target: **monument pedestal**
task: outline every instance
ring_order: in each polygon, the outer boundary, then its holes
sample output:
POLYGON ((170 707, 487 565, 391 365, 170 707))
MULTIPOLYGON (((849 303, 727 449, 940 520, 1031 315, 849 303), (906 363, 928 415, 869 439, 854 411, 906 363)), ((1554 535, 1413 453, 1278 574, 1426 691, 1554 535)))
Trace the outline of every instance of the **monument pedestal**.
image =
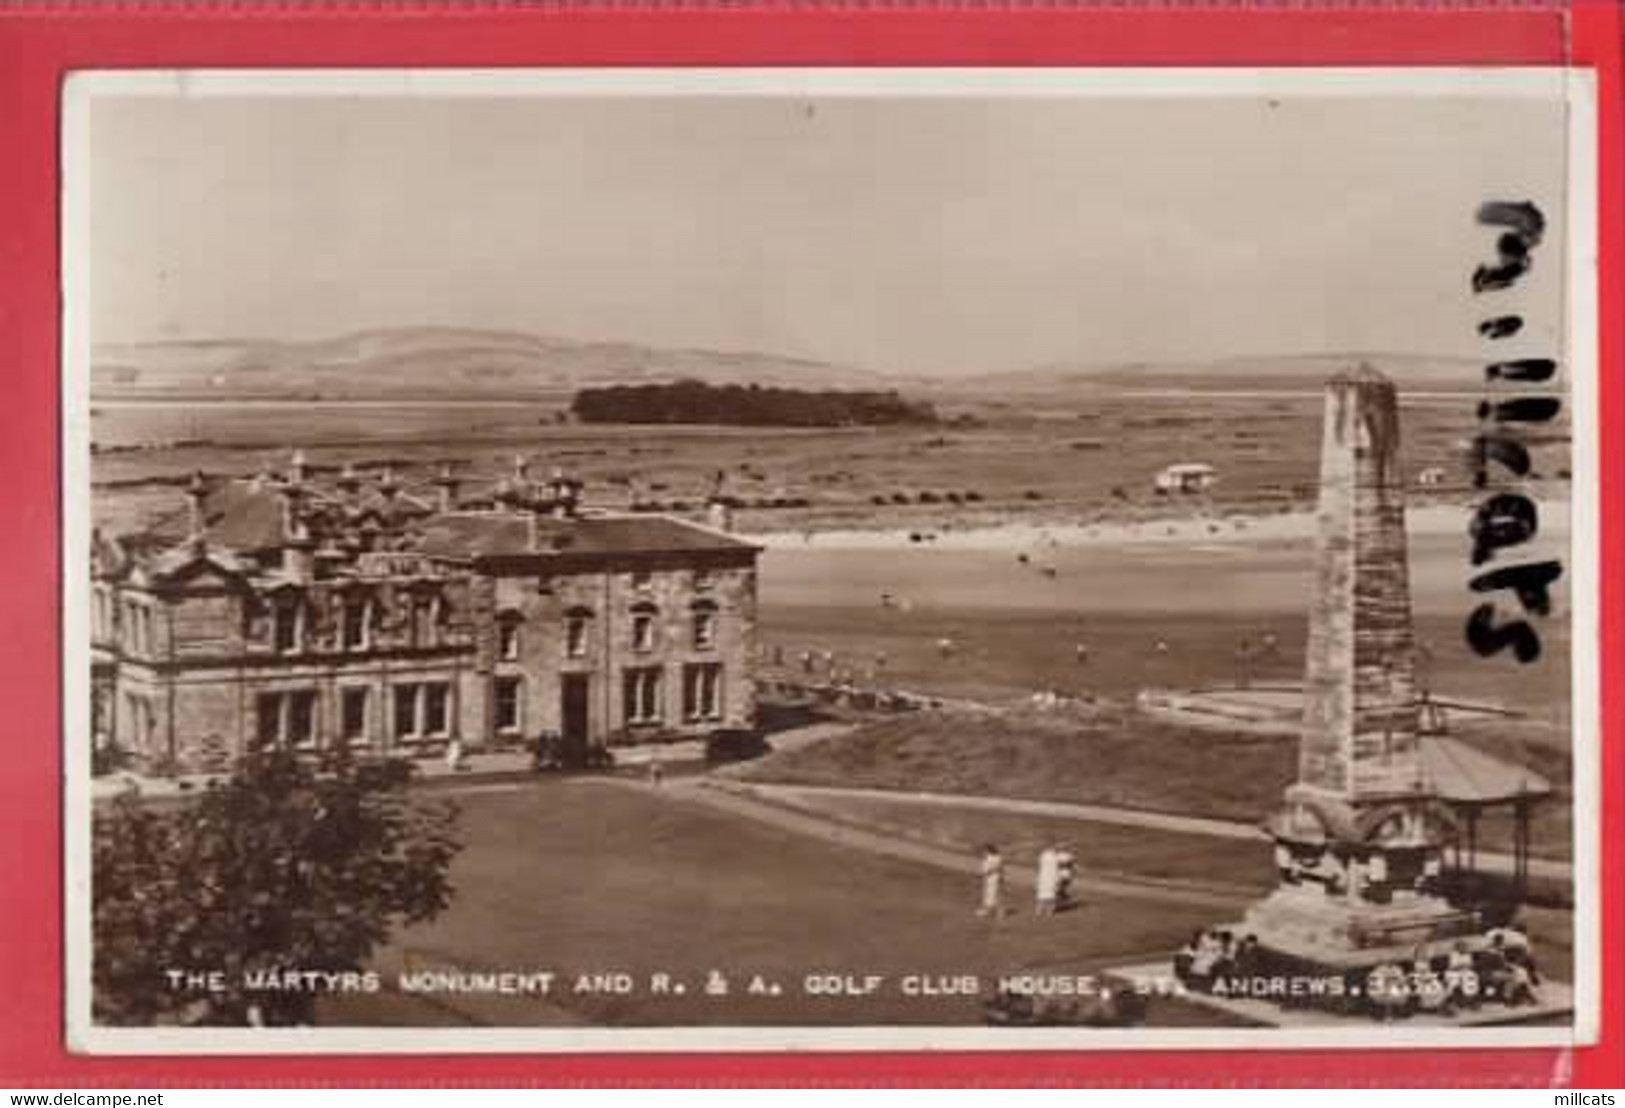
POLYGON ((1346 971, 1396 963, 1409 967, 1420 949, 1434 949, 1455 939, 1479 934, 1483 928, 1477 913, 1460 909, 1440 898, 1417 893, 1396 894, 1387 904, 1328 893, 1319 885, 1283 885, 1250 908, 1236 930, 1256 937, 1266 959, 1290 961, 1302 970, 1346 971))

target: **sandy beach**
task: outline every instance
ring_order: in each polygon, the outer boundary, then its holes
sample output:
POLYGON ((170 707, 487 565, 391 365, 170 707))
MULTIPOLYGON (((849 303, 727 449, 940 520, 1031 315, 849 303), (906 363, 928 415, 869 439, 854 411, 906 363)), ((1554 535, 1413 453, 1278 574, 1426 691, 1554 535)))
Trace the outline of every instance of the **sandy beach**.
MULTIPOLYGON (((772 532, 739 536, 774 551, 868 551, 933 549, 1003 553, 1040 552, 1044 549, 1145 546, 1182 548, 1239 544, 1286 544, 1312 541, 1316 518, 1310 511, 1261 515, 1235 514, 1081 524, 1018 521, 988 526, 842 529, 812 532, 772 532)), ((1474 508, 1455 504, 1430 504, 1407 511, 1407 532, 1414 538, 1435 538, 1467 534, 1474 508)), ((1542 536, 1564 536, 1569 532, 1569 502, 1545 501, 1540 503, 1542 536)))

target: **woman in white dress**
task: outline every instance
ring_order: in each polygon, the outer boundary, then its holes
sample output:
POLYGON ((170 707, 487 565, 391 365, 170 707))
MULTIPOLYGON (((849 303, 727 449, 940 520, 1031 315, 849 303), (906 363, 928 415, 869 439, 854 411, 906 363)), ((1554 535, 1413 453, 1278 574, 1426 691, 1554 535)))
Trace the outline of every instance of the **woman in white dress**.
POLYGON ((1051 915, 1055 913, 1060 869, 1058 852, 1054 846, 1047 846, 1039 853, 1036 886, 1036 915, 1051 915))

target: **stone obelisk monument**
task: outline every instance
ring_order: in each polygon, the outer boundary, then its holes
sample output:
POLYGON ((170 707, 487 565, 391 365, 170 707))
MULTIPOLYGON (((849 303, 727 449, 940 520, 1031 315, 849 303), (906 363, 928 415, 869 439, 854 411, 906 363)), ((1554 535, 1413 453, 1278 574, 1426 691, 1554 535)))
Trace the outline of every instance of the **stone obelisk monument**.
POLYGON ((1304 712, 1296 783, 1286 789, 1284 809, 1271 821, 1281 886, 1249 911, 1243 925, 1270 955, 1299 966, 1354 968, 1411 954, 1417 944, 1475 930, 1476 918, 1451 906, 1435 891, 1450 817, 1431 792, 1420 757, 1420 706, 1416 688, 1396 390, 1389 378, 1363 364, 1330 380, 1325 397, 1314 587, 1307 652, 1304 712))

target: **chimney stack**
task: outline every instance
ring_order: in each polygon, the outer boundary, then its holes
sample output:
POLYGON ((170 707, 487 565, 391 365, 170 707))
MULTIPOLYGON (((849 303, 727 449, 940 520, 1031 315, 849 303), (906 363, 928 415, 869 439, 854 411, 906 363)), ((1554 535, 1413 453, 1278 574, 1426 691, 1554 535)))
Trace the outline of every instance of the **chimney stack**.
POLYGON ((307 478, 307 470, 306 457, 303 450, 296 448, 292 453, 288 478, 290 483, 296 485, 303 485, 307 478))
POLYGON ((360 479, 355 468, 353 461, 346 461, 336 482, 337 487, 351 499, 360 488, 360 479))
POLYGON ((708 523, 713 529, 724 532, 731 532, 733 528, 733 510, 732 503, 726 493, 726 472, 718 469, 706 503, 708 523))
POLYGON ((443 513, 449 513, 455 511, 457 504, 457 495, 460 483, 454 475, 452 463, 446 461, 440 466, 439 474, 434 483, 437 487, 439 492, 439 510, 443 513))
POLYGON ((201 470, 194 470, 187 486, 186 493, 188 504, 189 526, 189 540, 195 544, 202 545, 206 535, 206 524, 205 503, 207 492, 207 487, 204 475, 201 470))
POLYGON ((562 519, 574 518, 578 504, 579 482, 566 474, 562 468, 555 468, 550 488, 553 516, 562 519))
POLYGON ((300 504, 307 492, 299 484, 288 484, 280 490, 283 501, 283 570, 290 579, 306 584, 314 578, 314 544, 300 504))

